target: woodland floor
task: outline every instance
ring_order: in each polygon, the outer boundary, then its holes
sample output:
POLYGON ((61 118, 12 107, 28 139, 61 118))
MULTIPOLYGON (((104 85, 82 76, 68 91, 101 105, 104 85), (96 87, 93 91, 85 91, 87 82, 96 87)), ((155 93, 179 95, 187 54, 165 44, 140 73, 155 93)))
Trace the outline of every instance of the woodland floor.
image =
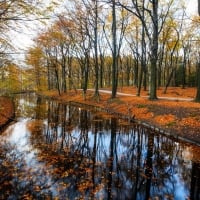
POLYGON ((11 99, 7 97, 0 97, 0 131, 1 129, 1 128, 12 120, 14 115, 14 105, 11 99))
MULTIPOLYGON (((148 100, 148 91, 141 91, 141 97, 132 96, 136 94, 136 88, 130 87, 122 87, 124 88, 119 88, 118 92, 129 94, 131 94, 126 96, 118 95, 117 94, 117 98, 112 100, 110 99, 111 95, 106 93, 100 93, 100 100, 98 101, 93 97, 94 91, 87 91, 86 100, 84 100, 81 90, 68 92, 59 96, 58 96, 57 92, 46 92, 41 95, 43 95, 52 97, 60 100, 63 102, 67 102, 72 101, 86 104, 101 107, 113 113, 121 113, 127 116, 134 116, 134 119, 139 122, 149 124, 149 125, 165 131, 174 137, 178 137, 185 138, 195 143, 200 144, 200 103, 194 102, 190 99, 195 97, 196 92, 196 88, 188 88, 184 89, 176 87, 176 88, 172 87, 167 89, 167 94, 163 94, 163 88, 158 89, 157 93, 158 97, 162 97, 155 101, 148 100), (164 96, 167 99, 163 99, 164 96)), ((12 103, 9 103, 5 98, 1 97, 0 100, 0 126, 7 122, 6 118, 11 117, 13 112, 12 103)))

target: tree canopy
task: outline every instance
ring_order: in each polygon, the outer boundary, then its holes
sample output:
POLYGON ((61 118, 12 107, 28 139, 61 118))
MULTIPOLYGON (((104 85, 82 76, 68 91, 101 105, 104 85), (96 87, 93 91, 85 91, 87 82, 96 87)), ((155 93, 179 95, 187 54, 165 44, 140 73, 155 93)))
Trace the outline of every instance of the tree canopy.
POLYGON ((1 20, 1 51, 5 53, 5 48, 11 48, 10 43, 4 37, 3 32, 15 27, 13 22, 27 21, 43 19, 51 15, 51 22, 46 26, 40 30, 34 40, 34 44, 30 49, 25 57, 28 70, 33 69, 31 80, 36 83, 34 89, 57 89, 60 94, 70 89, 82 88, 85 94, 88 88, 95 88, 95 96, 98 96, 98 89, 104 87, 112 87, 112 98, 116 97, 117 88, 126 85, 133 85, 137 87, 139 96, 142 86, 145 90, 149 89, 149 97, 153 100, 157 98, 157 88, 164 85, 166 93, 168 86, 197 86, 197 82, 195 76, 196 72, 196 64, 198 60, 198 56, 195 50, 198 46, 199 41, 198 32, 199 19, 197 15, 189 19, 186 13, 186 6, 182 0, 179 5, 175 0, 153 1, 149 2, 145 0, 140 1, 136 0, 132 1, 94 1, 90 0, 66 1, 57 9, 57 3, 51 0, 51 5, 47 5, 42 1, 14 1, 2 1, 1 5, 2 9, 1 20), (49 14, 56 9, 56 14, 49 14), (42 82, 43 86, 39 86, 42 82))

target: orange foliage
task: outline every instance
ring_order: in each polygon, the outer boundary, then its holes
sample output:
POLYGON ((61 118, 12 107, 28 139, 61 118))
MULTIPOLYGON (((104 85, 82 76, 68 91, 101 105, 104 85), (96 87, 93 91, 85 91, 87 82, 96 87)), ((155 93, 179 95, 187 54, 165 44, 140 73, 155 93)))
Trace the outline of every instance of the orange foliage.
POLYGON ((191 126, 200 128, 200 119, 199 119, 195 117, 186 117, 188 118, 184 118, 180 121, 180 125, 183 126, 191 126))
MULTIPOLYGON (((196 93, 196 88, 191 87, 189 88, 182 89, 181 87, 169 87, 167 90, 166 94, 163 93, 164 89, 165 88, 160 87, 157 91, 158 98, 159 97, 172 97, 189 98, 194 98, 196 93)), ((122 92, 132 94, 136 94, 137 92, 137 88, 135 87, 124 87, 119 89, 119 92, 122 92)), ((148 96, 148 91, 141 90, 141 96, 148 96)))
POLYGON ((4 97, 0 97, 0 127, 5 124, 5 123, 11 119, 14 114, 14 109, 13 102, 8 98, 4 97))
POLYGON ((174 122, 175 124, 176 118, 174 115, 170 114, 163 114, 165 115, 161 115, 155 116, 154 120, 159 124, 161 125, 170 126, 168 125, 173 125, 174 122))

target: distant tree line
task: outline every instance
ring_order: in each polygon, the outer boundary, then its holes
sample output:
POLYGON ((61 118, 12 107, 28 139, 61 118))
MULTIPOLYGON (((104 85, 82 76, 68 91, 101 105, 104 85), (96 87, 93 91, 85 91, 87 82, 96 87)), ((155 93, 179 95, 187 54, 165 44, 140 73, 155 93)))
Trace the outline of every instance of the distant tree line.
MULTIPOLYGON (((164 87, 164 94, 169 86, 180 86, 184 88, 187 86, 194 86, 198 88, 198 82, 199 78, 198 69, 199 58, 198 51, 199 40, 198 33, 199 17, 194 15, 192 19, 188 19, 186 12, 186 8, 183 3, 178 3, 174 0, 170 1, 166 0, 161 2, 157 0, 150 1, 144 0, 123 1, 117 0, 77 0, 76 2, 68 1, 63 6, 62 13, 57 14, 56 19, 48 27, 41 31, 35 39, 35 45, 30 48, 26 58, 26 63, 30 68, 23 72, 23 86, 41 90, 49 90, 56 89, 60 95, 68 90, 73 89, 82 88, 84 97, 88 88, 95 88, 94 97, 99 99, 99 88, 108 87, 112 87, 112 92, 111 99, 116 97, 117 88, 130 85, 138 87, 137 95, 140 96, 141 89, 149 90, 149 98, 153 100, 157 98, 157 88, 164 87), (26 84, 27 80, 33 80, 32 84, 26 84)), ((200 98, 197 91, 196 101, 200 101, 200 98)))

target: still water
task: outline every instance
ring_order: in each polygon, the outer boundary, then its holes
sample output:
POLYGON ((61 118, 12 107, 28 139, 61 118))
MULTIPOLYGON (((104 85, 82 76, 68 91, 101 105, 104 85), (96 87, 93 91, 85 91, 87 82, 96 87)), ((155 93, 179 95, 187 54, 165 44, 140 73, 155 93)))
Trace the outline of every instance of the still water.
POLYGON ((112 117, 102 112, 79 107, 78 106, 61 104, 56 101, 50 101, 40 98, 33 94, 29 95, 19 95, 15 97, 16 109, 16 122, 10 125, 0 136, 0 199, 68 199, 72 200, 79 199, 94 199, 145 200, 149 199, 162 200, 174 199, 175 200, 200 200, 200 148, 179 141, 175 141, 167 136, 160 135, 144 127, 112 117))

